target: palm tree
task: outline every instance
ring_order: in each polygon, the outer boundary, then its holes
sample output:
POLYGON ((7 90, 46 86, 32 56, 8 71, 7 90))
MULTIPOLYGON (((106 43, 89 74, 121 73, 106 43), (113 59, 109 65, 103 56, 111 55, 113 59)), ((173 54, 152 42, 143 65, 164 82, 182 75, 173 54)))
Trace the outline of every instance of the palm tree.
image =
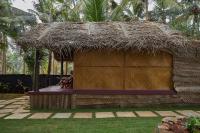
POLYGON ((94 22, 104 21, 106 18, 106 4, 104 3, 107 3, 107 0, 84 0, 84 5, 85 3, 84 10, 84 16, 87 21, 96 21, 94 22))
POLYGON ((170 19, 171 22, 175 17, 181 13, 176 2, 177 1, 171 0, 154 0, 154 4, 155 6, 153 10, 153 11, 150 12, 149 17, 150 15, 150 20, 157 21, 164 23, 168 23, 165 21, 168 19, 170 19))
POLYGON ((30 14, 18 9, 11 6, 12 3, 8 0, 3 0, 5 1, 0 1, 0 26, 1 42, 1 48, 3 55, 3 63, 2 69, 3 67, 3 73, 6 73, 6 60, 7 42, 7 38, 8 36, 14 38, 16 38, 24 29, 24 25, 31 25, 36 22, 36 18, 34 15, 30 14))
POLYGON ((111 16, 112 18, 112 20, 118 20, 119 16, 120 14, 124 14, 122 15, 123 17, 121 18, 125 17, 129 17, 131 19, 137 19, 141 18, 142 19, 149 20, 149 12, 148 10, 149 0, 122 0, 120 4, 118 6, 113 12, 111 16))
POLYGON ((180 2, 178 2, 179 7, 180 5, 181 11, 182 13, 178 16, 177 16, 175 20, 171 23, 172 25, 173 26, 179 30, 180 30, 187 34, 186 35, 190 36, 194 38, 199 38, 200 32, 200 1, 196 0, 183 0, 180 2))
POLYGON ((148 20, 149 20, 149 11, 148 13, 149 1, 147 0, 143 0, 142 2, 145 9, 144 8, 145 19, 148 20))
MULTIPOLYGON (((78 3, 74 0, 39 0, 38 3, 36 3, 34 4, 36 11, 32 10, 29 11, 35 14, 39 17, 42 22, 47 23, 54 22, 71 21, 80 21, 80 14, 79 10, 81 6, 81 2, 78 3), (57 8, 58 5, 61 8, 57 8)), ((51 72, 52 57, 52 53, 53 52, 49 51, 48 55, 48 68, 47 72, 49 76, 51 72)))

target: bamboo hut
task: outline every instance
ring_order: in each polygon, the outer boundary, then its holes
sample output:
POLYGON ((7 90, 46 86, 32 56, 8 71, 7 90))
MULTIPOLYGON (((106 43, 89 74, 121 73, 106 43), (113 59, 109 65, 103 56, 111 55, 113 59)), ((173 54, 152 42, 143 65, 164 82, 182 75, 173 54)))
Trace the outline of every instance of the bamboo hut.
MULTIPOLYGON (((73 86, 73 90, 66 90, 62 91, 58 88, 53 91, 48 91, 48 88, 38 91, 36 83, 35 87, 35 91, 29 93, 31 96, 31 104, 33 107, 48 108, 62 108, 82 106, 131 106, 153 104, 172 104, 191 103, 200 104, 199 94, 200 90, 200 71, 199 51, 200 42, 186 39, 180 32, 170 29, 167 25, 151 22, 136 22, 115 22, 81 23, 73 23, 69 22, 63 23, 58 23, 40 24, 28 31, 18 40, 18 44, 23 47, 33 47, 37 49, 44 48, 51 50, 54 54, 56 59, 61 61, 61 67, 64 60, 73 61, 74 65, 73 86), (59 106, 53 107, 53 101, 59 106)), ((37 73, 37 62, 35 68, 35 80, 37 80, 38 72, 37 73)))

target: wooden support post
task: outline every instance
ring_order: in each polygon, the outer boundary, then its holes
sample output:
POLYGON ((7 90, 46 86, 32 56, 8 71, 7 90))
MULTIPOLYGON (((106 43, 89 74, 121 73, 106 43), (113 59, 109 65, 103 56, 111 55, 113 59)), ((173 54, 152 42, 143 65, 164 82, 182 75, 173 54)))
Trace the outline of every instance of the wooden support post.
POLYGON ((48 65, 48 73, 47 71, 48 75, 48 77, 51 73, 51 69, 52 63, 52 52, 49 50, 48 65))
POLYGON ((62 54, 61 55, 60 59, 61 57, 61 77, 62 77, 64 72, 63 68, 64 66, 64 62, 62 54))
POLYGON ((67 76, 68 68, 68 61, 66 61, 65 64, 65 73, 67 76))
POLYGON ((52 65, 52 53, 49 49, 48 65, 48 73, 47 71, 48 77, 48 86, 52 85, 51 84, 51 78, 50 77, 52 65))
POLYGON ((32 89, 36 92, 39 91, 39 83, 38 85, 39 81, 39 51, 37 48, 35 51, 35 61, 34 66, 33 81, 33 85, 32 89))

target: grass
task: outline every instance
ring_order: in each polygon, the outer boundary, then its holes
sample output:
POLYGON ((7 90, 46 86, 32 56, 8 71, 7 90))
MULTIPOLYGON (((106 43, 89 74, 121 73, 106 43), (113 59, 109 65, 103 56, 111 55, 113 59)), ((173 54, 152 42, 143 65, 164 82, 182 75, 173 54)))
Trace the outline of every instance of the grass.
POLYGON ((0 93, 0 100, 7 100, 20 97, 25 95, 23 94, 16 94, 4 93, 0 93))
MULTIPOLYGON (((0 119, 0 132, 3 133, 153 133, 158 124, 161 122, 161 117, 149 118, 144 118, 138 117, 136 118, 124 118, 102 119, 71 119, 73 118, 65 119, 58 119, 36 120, 30 120, 26 119, 18 120, 8 120, 0 119)), ((114 112, 119 111, 126 111, 149 110, 153 111, 158 110, 182 110, 180 109, 189 110, 200 110, 200 106, 192 105, 184 105, 180 106, 174 105, 158 105, 160 106, 155 106, 128 108, 110 108, 88 109, 81 109, 59 110, 32 110, 32 112, 88 112, 95 112, 110 111, 114 112)), ((10 99, 18 97, 23 96, 23 94, 0 94, 0 99, 10 99)))
POLYGON ((156 127, 161 120, 160 116, 155 118, 124 118, 104 119, 60 119, 34 120, 26 120, 28 119, 20 120, 6 120, 0 119, 0 129, 2 133, 152 133, 154 132, 156 127))

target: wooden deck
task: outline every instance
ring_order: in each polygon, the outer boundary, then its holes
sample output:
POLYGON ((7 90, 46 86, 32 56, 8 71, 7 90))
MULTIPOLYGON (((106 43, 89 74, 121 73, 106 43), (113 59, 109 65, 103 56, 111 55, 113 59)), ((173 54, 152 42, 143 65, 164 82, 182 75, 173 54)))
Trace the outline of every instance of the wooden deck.
POLYGON ((123 103, 123 104, 127 103, 127 99, 129 101, 139 102, 146 98, 147 101, 149 99, 147 98, 154 99, 152 102, 156 101, 160 101, 157 99, 165 99, 166 102, 166 98, 171 97, 173 97, 168 99, 173 99, 174 95, 176 98, 176 92, 173 90, 88 90, 66 89, 62 89, 58 86, 48 86, 50 87, 43 88, 38 91, 40 92, 36 92, 32 91, 28 92, 28 95, 30 95, 30 102, 31 108, 36 109, 61 109, 76 108, 76 105, 82 104, 87 105, 94 105, 97 103, 108 104, 107 102, 108 100, 111 107, 113 103, 117 101, 117 103, 123 103), (138 96, 142 98, 137 100, 136 100, 138 96), (155 99, 152 97, 156 96, 156 98, 155 99), (106 95, 107 99, 104 99, 106 95))
POLYGON ((36 109, 66 109, 71 107, 71 99, 72 89, 62 89, 58 86, 52 86, 44 88, 43 88, 38 91, 40 92, 36 92, 32 91, 28 92, 28 95, 30 95, 30 102, 31 108, 36 109))
POLYGON ((28 94, 31 95, 46 94, 67 94, 65 95, 72 94, 73 93, 73 89, 63 89, 59 87, 61 86, 50 86, 45 88, 39 89, 39 92, 29 91, 28 94))
POLYGON ((87 94, 96 95, 127 95, 171 95, 176 94, 175 90, 102 90, 95 90, 80 89, 82 90, 74 89, 61 89, 60 86, 48 86, 50 87, 43 88, 38 91, 40 92, 36 92, 32 91, 28 92, 29 95, 34 95, 51 94, 49 95, 58 94, 63 94, 67 95, 76 94, 83 94, 89 95, 87 94))

